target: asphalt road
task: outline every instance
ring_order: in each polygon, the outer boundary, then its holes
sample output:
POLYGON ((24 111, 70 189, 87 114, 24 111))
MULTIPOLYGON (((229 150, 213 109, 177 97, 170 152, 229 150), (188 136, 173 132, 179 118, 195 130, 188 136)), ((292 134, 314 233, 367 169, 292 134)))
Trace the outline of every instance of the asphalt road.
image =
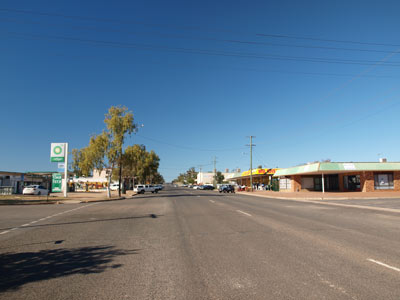
POLYGON ((300 202, 194 190, 181 188, 171 189, 155 194, 145 194, 127 200, 86 204, 23 206, 0 206, 0 299, 231 299, 400 299, 400 214, 300 202))

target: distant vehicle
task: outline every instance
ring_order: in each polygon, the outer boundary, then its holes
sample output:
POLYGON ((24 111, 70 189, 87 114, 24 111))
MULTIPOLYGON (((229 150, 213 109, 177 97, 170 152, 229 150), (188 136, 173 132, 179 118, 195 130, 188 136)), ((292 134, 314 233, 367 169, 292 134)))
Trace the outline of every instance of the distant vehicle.
POLYGON ((154 188, 156 187, 152 185, 136 185, 134 189, 134 193, 135 192, 139 194, 144 194, 145 192, 158 193, 158 189, 154 188))
POLYGON ((220 186, 218 190, 219 190, 220 193, 227 193, 232 192, 230 193, 235 193, 235 190, 233 186, 231 185, 224 185, 220 186))
POLYGON ((164 187, 161 185, 154 185, 155 189, 159 191, 163 190, 164 187))
POLYGON ((187 187, 188 185, 187 184, 183 184, 182 187, 187 187))
POLYGON ((23 189, 23 195, 48 195, 49 191, 44 187, 39 185, 29 185, 23 189))
POLYGON ((193 186, 193 189, 200 189, 201 186, 197 185, 193 186))
POLYGON ((210 185, 204 185, 203 188, 203 190, 214 190, 215 189, 214 186, 210 185))
POLYGON ((110 190, 115 191, 119 189, 119 184, 117 183, 112 183, 110 186, 110 190))

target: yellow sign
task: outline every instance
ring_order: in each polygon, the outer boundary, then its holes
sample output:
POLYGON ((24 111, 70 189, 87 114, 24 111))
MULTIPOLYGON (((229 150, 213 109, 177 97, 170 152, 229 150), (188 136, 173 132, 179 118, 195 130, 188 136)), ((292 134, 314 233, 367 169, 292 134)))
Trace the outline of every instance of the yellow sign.
MULTIPOLYGON (((257 169, 253 169, 252 171, 252 175, 262 175, 266 174, 270 175, 275 174, 276 170, 278 170, 277 168, 273 169, 263 169, 259 168, 257 169)), ((242 172, 241 176, 250 176, 250 170, 242 172)))

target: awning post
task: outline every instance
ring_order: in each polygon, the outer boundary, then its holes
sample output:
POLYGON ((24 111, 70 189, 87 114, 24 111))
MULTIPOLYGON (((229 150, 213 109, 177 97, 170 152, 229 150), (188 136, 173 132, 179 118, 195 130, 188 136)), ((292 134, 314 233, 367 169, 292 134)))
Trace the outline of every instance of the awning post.
POLYGON ((322 193, 326 192, 325 191, 324 180, 324 175, 322 172, 322 193))

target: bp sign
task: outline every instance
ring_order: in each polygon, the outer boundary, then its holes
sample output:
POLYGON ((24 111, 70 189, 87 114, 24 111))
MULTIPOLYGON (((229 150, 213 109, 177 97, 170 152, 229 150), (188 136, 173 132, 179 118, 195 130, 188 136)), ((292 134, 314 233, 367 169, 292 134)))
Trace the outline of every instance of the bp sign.
POLYGON ((51 143, 51 162, 65 162, 65 144, 63 143, 51 143))
POLYGON ((62 174, 60 173, 53 173, 52 176, 52 192, 61 192, 62 190, 62 174))

